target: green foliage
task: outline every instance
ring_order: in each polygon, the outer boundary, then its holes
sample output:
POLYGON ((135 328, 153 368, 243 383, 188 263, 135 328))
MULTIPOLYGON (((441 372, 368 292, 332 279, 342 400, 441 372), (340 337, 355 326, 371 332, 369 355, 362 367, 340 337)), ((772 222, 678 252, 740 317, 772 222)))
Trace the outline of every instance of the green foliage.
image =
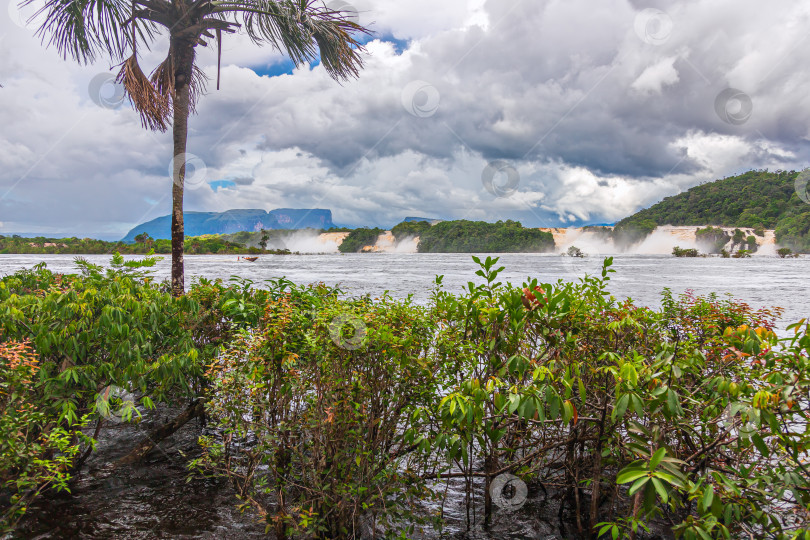
POLYGON ((360 252, 364 247, 375 245, 379 236, 385 232, 379 228, 358 228, 353 230, 343 241, 338 248, 341 253, 353 253, 360 252))
POLYGON ((780 258, 794 258, 798 257, 798 253, 793 253, 791 249, 786 247, 785 247, 777 249, 777 253, 780 258))
POLYGON ((412 531, 415 524, 425 521, 425 516, 413 511, 413 503, 432 495, 416 472, 424 469, 429 456, 416 450, 430 446, 420 435, 438 389, 433 373, 436 359, 429 355, 435 327, 423 308, 384 297, 373 304, 368 299, 340 300, 335 289, 318 286, 291 288, 267 301, 259 331, 241 334, 211 367, 210 376, 214 387, 209 408, 210 420, 223 437, 203 437, 204 456, 193 465, 228 476, 239 489, 245 504, 254 508, 280 537, 290 534, 321 538, 354 538, 371 517, 393 538, 400 531, 412 531))
MULTIPOLYGON (((41 237, 30 238, 12 237, 0 237, 0 254, 111 254, 115 252, 126 254, 146 254, 152 251, 161 254, 171 254, 171 242, 167 239, 154 240, 144 232, 136 237, 136 242, 132 244, 127 244, 123 242, 110 242, 92 239, 65 238, 57 239, 41 237)), ((230 241, 219 235, 209 235, 197 237, 186 237, 184 247, 185 253, 194 254, 245 254, 249 251, 241 244, 230 241)))
POLYGON ((637 218, 633 217, 624 219, 616 224, 611 233, 614 241, 617 245, 626 246, 639 242, 648 236, 656 228, 657 224, 654 220, 645 218, 637 218))
POLYGON ((422 253, 463 253, 542 252, 551 251, 554 247, 554 241, 551 233, 529 228, 523 228, 520 223, 510 220, 493 223, 478 221, 457 220, 440 222, 423 231, 417 250, 422 253))
POLYGON ((155 402, 207 395, 211 430, 200 440, 203 456, 191 463, 195 470, 229 478, 243 506, 256 512, 278 536, 345 538, 375 522, 375 537, 416 536, 433 518, 420 503, 441 495, 445 478, 461 478, 467 492, 492 512, 489 487, 505 471, 538 485, 555 486, 562 501, 561 515, 577 525, 580 537, 596 532, 616 538, 668 522, 675 535, 684 539, 744 537, 794 538, 809 533, 810 477, 802 460, 809 445, 806 396, 810 386, 810 327, 806 320, 788 327, 788 336, 779 340, 772 330, 779 310, 754 309, 732 299, 664 292, 658 311, 615 299, 609 292, 612 258, 605 259, 601 272, 574 283, 526 281, 520 286, 500 282, 498 258, 475 258, 478 279, 456 295, 442 289, 440 277, 426 307, 388 298, 348 298, 325 285, 297 286, 281 278, 262 285, 235 278, 229 284, 199 280, 184 298, 171 298, 164 285, 152 283, 147 272, 154 259, 132 263, 116 255, 109 270, 78 260, 82 275, 60 276, 39 267, 0 279, 0 469, 6 489, 19 498, 4 511, 11 523, 31 493, 68 486, 70 467, 95 443, 81 429, 118 408, 98 404, 111 383, 135 395, 127 417, 134 421, 155 402), (19 349, 29 339, 31 353, 19 349))
POLYGON ((288 249, 294 236, 301 235, 312 236, 316 236, 324 232, 336 232, 339 230, 334 228, 327 231, 321 229, 306 228, 302 229, 278 229, 255 231, 241 231, 240 232, 209 236, 221 238, 223 241, 251 248, 249 247, 273 250, 283 250, 288 249), (266 244, 262 248, 262 239, 266 237, 266 244))
POLYGON ((704 228, 698 228, 695 234, 697 243, 703 246, 710 253, 719 253, 729 241, 732 238, 721 228, 709 226, 704 228))
POLYGON ((578 247, 571 245, 566 252, 568 257, 576 257, 581 258, 585 256, 585 254, 578 247))
POLYGON ((786 247, 790 247, 794 251, 802 253, 810 253, 810 209, 810 205, 802 203, 804 206, 793 207, 786 211, 776 226, 776 238, 778 243, 786 247))
POLYGON ((398 224, 390 230, 397 241, 403 240, 409 237, 421 237, 423 233, 431 228, 431 223, 427 221, 406 221, 398 224))
POLYGON ((679 246, 675 246, 672 251, 672 254, 677 257, 696 257, 700 256, 698 250, 693 248, 680 248, 679 246))
MULTIPOLYGON (((8 532, 25 512, 26 506, 47 489, 67 490, 70 477, 67 471, 79 451, 79 446, 73 443, 74 436, 66 429, 53 423, 49 412, 51 405, 44 390, 45 383, 39 376, 39 367, 36 355, 27 342, 0 342, 0 489, 10 494, 7 505, 0 504, 0 533, 8 532)), ((87 418, 82 418, 76 427, 84 427, 87 418)))
POLYGON ((0 501, 0 520, 8 526, 23 513, 28 503, 47 489, 66 489, 73 470, 88 456, 97 442, 83 430, 92 421, 97 429, 104 421, 136 421, 157 402, 184 402, 205 392, 204 368, 235 326, 258 323, 261 310, 253 307, 252 298, 264 299, 263 294, 217 283, 197 284, 187 296, 173 299, 166 286, 154 283, 147 270, 157 262, 155 256, 129 262, 116 252, 107 270, 77 257, 78 275, 53 274, 42 265, 0 278, 0 474, 7 497, 0 501), (134 397, 121 400, 123 393, 134 397))
POLYGON ((150 244, 154 243, 154 239, 151 236, 144 232, 139 234, 134 237, 135 243, 142 244, 142 243, 146 243, 150 244))
POLYGON ((782 171, 752 170, 740 175, 702 184, 677 195, 669 197, 658 203, 618 222, 616 228, 620 229, 643 220, 649 220, 658 225, 710 225, 728 227, 753 228, 756 236, 763 237, 765 228, 775 229, 777 242, 796 251, 810 252, 810 206, 803 202, 795 192, 794 182, 799 171, 782 171))

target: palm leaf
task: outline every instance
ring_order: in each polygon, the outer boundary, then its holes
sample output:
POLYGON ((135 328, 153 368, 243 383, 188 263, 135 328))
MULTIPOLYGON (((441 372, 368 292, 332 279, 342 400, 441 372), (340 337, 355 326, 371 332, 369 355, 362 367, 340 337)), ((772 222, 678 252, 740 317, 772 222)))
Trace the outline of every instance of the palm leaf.
MULTIPOLYGON (((122 59, 131 42, 129 34, 123 27, 132 10, 128 0, 47 0, 44 6, 39 9, 35 17, 43 16, 43 23, 37 31, 38 35, 51 46, 55 46, 63 57, 71 56, 76 60, 86 63, 94 61, 96 54, 104 52, 114 59, 122 59)), ((138 31, 143 38, 146 34, 151 35, 151 28, 138 24, 138 31)), ((35 0, 24 0, 23 5, 31 4, 35 0)))
POLYGON ((368 30, 348 19, 344 13, 328 9, 316 0, 223 0, 213 2, 214 8, 213 13, 220 15, 230 14, 237 18, 250 38, 257 44, 268 43, 288 56, 298 66, 319 59, 332 78, 343 80, 357 76, 362 65, 362 44, 354 38, 354 34, 370 34, 368 30))
POLYGON ((154 131, 166 131, 170 121, 172 111, 169 98, 153 85, 143 72, 138 64, 136 55, 132 54, 123 64, 116 81, 122 83, 135 108, 140 114, 141 122, 144 127, 154 131))

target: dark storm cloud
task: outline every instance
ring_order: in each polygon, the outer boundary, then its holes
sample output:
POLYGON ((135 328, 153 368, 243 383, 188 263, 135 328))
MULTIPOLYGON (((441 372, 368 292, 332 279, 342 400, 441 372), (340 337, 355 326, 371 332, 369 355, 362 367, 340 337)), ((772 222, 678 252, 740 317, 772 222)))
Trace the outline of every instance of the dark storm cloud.
MULTIPOLYGON (((206 178, 186 194, 187 210, 223 210, 229 208, 330 207, 340 223, 392 225, 391 221, 410 215, 480 219, 518 219, 537 225, 613 220, 691 185, 751 168, 801 168, 810 159, 810 76, 804 65, 810 5, 786 0, 765 4, 751 0, 651 1, 446 0, 377 1, 364 5, 356 6, 374 22, 378 33, 409 41, 406 49, 374 40, 359 80, 336 84, 317 66, 274 77, 256 75, 281 61, 277 52, 252 48, 244 37, 232 36, 225 42, 221 90, 210 87, 190 123, 189 151, 204 163, 206 178), (494 198, 481 183, 482 169, 495 159, 507 160, 521 173, 518 191, 510 198, 494 198), (718 115, 716 101, 729 88, 749 98, 752 110, 739 122, 739 102, 729 101, 718 115)), ((133 224, 168 212, 171 135, 145 132, 128 104, 112 109, 98 106, 88 95, 89 83, 109 65, 75 66, 42 47, 32 33, 4 19, 0 23, 0 81, 4 84, 0 117, 0 230, 31 229, 22 225, 128 229, 133 224)), ((200 65, 214 75, 215 55, 201 49, 200 65)), ((144 56, 144 65, 159 60, 161 46, 144 56)))

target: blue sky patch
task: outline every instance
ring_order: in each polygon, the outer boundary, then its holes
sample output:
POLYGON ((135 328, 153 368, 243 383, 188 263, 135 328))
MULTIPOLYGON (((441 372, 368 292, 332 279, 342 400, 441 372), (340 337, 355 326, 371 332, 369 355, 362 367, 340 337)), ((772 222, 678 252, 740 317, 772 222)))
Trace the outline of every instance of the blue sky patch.
POLYGON ((236 187, 236 182, 229 180, 217 180, 209 182, 210 186, 214 192, 217 192, 219 188, 225 188, 236 187))

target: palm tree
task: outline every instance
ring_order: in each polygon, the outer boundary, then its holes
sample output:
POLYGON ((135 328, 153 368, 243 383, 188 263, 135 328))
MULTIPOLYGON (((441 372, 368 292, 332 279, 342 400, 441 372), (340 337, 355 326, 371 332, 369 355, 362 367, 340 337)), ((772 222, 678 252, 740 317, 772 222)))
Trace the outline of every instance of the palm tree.
MULTIPOLYGON (((189 116, 204 91, 206 78, 195 62, 195 47, 216 44, 218 55, 217 89, 219 85, 222 34, 243 29, 254 43, 270 45, 286 54, 297 66, 318 59, 333 79, 340 81, 358 76, 363 64, 361 54, 363 47, 355 37, 370 32, 349 18, 354 13, 332 10, 317 0, 48 0, 34 17, 45 17, 38 33, 49 46, 55 46, 64 58, 71 57, 79 62, 92 63, 100 53, 121 64, 117 80, 122 83, 145 128, 164 132, 171 124, 173 132, 172 241, 172 291, 176 296, 184 293, 183 249, 184 245, 183 202, 189 116), (142 43, 148 47, 162 32, 169 33, 169 52, 148 78, 138 65, 137 46, 142 43)), ((23 0, 27 5, 37 0, 23 0)))

